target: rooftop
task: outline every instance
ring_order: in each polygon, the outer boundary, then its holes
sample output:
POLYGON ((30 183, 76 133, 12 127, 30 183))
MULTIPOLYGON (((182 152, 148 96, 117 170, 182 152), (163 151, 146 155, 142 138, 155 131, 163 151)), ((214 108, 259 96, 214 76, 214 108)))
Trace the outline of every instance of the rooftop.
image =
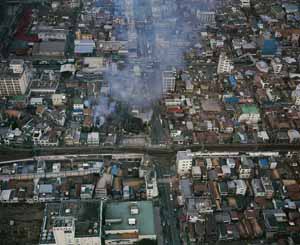
POLYGON ((118 202, 108 203, 105 208, 105 233, 109 236, 109 231, 114 231, 118 230, 126 233, 126 230, 131 230, 136 229, 140 235, 155 235, 154 216, 154 209, 152 201, 139 201, 137 202, 118 202), (132 218, 133 223, 129 224, 132 218), (132 210, 134 209, 137 211, 136 213, 132 210))

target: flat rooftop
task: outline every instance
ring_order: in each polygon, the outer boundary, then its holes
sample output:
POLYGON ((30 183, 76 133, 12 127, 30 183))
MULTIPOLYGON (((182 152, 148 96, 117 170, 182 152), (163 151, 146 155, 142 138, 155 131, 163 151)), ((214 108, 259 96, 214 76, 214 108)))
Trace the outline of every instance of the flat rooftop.
POLYGON ((54 243, 54 237, 52 231, 54 227, 66 226, 66 224, 70 224, 73 219, 75 222, 75 237, 91 237, 100 236, 101 226, 101 213, 102 205, 101 201, 97 200, 67 200, 60 203, 47 203, 44 213, 43 230, 41 234, 40 240, 40 244, 54 243))
MULTIPOLYGON (((136 202, 115 202, 107 203, 105 210, 105 230, 106 232, 119 230, 124 232, 127 230, 134 230, 134 229, 138 230, 138 234, 143 235, 155 235, 154 214, 154 209, 152 201, 138 201, 136 202), (138 210, 138 214, 132 214, 131 211, 132 207, 138 210), (135 224, 129 224, 129 219, 135 219, 135 224)), ((116 237, 111 235, 106 233, 108 237, 116 237)))

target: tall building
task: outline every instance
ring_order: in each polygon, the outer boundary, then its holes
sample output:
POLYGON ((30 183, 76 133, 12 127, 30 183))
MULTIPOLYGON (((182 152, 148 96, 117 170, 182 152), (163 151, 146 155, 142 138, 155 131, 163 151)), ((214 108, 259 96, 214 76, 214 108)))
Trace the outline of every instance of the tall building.
POLYGON ((102 223, 101 219, 102 215, 102 202, 93 200, 85 201, 80 201, 76 200, 74 201, 63 201, 60 203, 48 203, 45 209, 41 235, 39 244, 42 245, 46 244, 57 245, 101 245, 101 235, 102 223))
POLYGON ((217 73, 220 74, 227 73, 231 73, 231 72, 233 68, 232 63, 226 54, 224 52, 220 54, 219 59, 217 70, 217 73))
POLYGON ((178 175, 182 175, 189 174, 192 168, 192 162, 193 158, 192 154, 190 150, 185 150, 187 151, 178 151, 176 157, 176 163, 177 171, 178 175))
POLYGON ((175 82, 176 80, 175 75, 173 71, 164 71, 162 75, 163 87, 163 94, 167 94, 169 92, 173 92, 175 89, 175 82))
POLYGON ((15 59, 10 62, 9 66, 6 64, 1 65, 0 68, 0 96, 8 96, 21 95, 25 94, 26 91, 30 81, 30 78, 28 70, 26 66, 25 65, 23 60, 19 60, 15 59))

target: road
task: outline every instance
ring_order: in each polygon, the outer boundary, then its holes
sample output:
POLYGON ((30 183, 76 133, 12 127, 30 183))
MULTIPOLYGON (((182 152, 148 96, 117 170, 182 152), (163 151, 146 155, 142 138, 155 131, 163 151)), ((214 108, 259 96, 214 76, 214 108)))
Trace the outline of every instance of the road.
MULTIPOLYGON (((170 182, 168 183, 159 183, 160 202, 161 212, 161 217, 163 224, 164 244, 180 245, 181 243, 179 235, 179 225, 177 217, 174 211, 176 207, 174 197, 170 188, 170 182)), ((159 178, 163 177, 164 173, 168 173, 169 175, 170 171, 169 170, 164 168, 161 164, 156 164, 156 170, 159 178)))

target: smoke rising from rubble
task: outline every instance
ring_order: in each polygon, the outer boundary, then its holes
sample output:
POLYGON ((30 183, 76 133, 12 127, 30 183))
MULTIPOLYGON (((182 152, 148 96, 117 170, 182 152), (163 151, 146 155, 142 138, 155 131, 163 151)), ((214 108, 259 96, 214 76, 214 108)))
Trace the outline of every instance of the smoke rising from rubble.
MULTIPOLYGON (((162 91, 162 71, 169 70, 173 68, 180 69, 184 67, 183 55, 185 50, 195 43, 197 33, 193 30, 198 9, 206 10, 211 8, 215 2, 211 0, 201 1, 201 3, 192 1, 180 2, 180 9, 175 0, 113 0, 113 3, 116 8, 115 13, 122 13, 127 21, 128 28, 118 29, 118 34, 114 33, 116 40, 120 37, 128 36, 128 44, 129 50, 128 57, 121 69, 117 68, 116 62, 110 61, 107 70, 104 74, 104 80, 109 82, 110 90, 110 96, 115 100, 125 103, 134 108, 145 110, 150 109, 154 102, 160 99, 162 91)), ((106 118, 109 114, 114 112, 115 102, 111 102, 107 97, 101 94, 98 104, 94 109, 94 117, 106 118)), ((102 119, 101 124, 105 121, 102 119)))

